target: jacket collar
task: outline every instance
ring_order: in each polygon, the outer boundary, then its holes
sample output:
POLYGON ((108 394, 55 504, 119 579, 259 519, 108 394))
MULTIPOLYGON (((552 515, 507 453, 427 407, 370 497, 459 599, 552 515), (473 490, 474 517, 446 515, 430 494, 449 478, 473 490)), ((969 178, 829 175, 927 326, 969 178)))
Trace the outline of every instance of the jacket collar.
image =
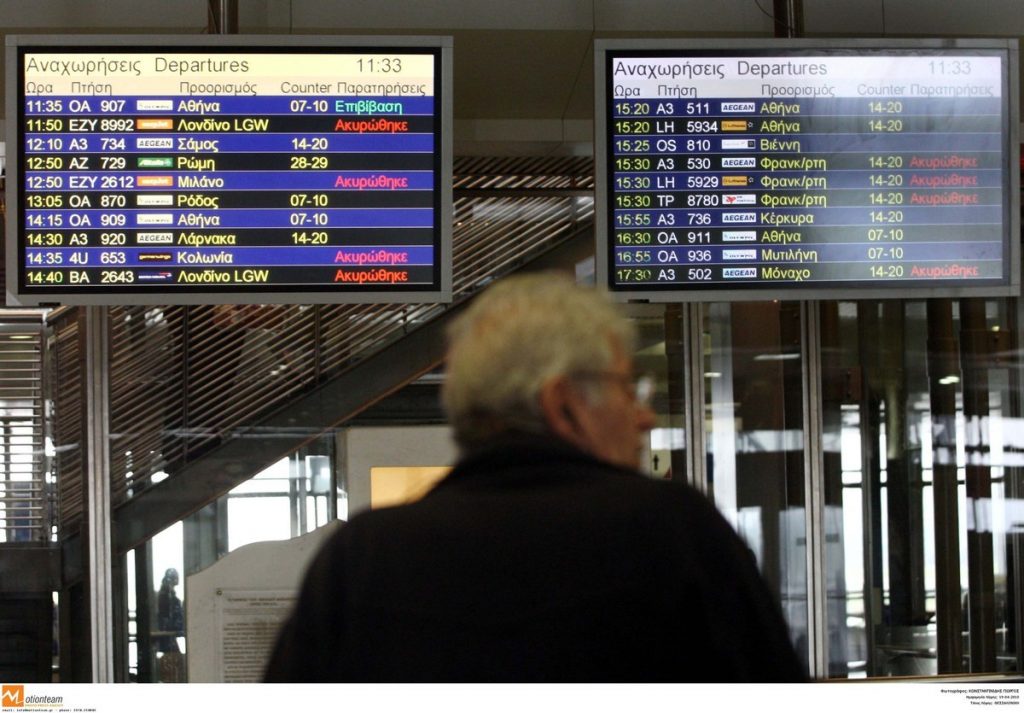
POLYGON ((443 482, 459 483, 493 474, 514 472, 520 475, 540 475, 540 471, 550 472, 553 466, 560 468, 580 468, 594 471, 632 475, 637 473, 605 462, 556 437, 546 435, 515 431, 501 435, 485 445, 464 454, 451 472, 443 482))

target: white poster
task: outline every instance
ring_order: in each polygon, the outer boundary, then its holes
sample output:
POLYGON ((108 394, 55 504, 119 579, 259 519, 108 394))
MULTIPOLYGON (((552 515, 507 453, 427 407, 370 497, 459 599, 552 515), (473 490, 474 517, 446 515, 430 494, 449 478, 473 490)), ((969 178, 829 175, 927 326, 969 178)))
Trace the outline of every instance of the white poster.
POLYGON ((261 681, 267 663, 280 626, 292 609, 298 594, 292 590, 255 590, 222 588, 216 590, 215 605, 217 628, 217 657, 221 670, 217 679, 224 682, 249 683, 261 681))

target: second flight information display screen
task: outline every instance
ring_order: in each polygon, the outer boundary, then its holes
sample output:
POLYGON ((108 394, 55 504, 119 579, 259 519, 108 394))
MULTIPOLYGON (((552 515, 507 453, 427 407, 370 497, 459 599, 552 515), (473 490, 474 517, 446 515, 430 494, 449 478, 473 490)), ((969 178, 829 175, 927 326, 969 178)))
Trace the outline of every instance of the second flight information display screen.
POLYGON ((152 292, 171 304, 184 294, 201 301, 273 301, 267 293, 305 301, 382 301, 443 298, 449 253, 442 207, 450 168, 442 169, 442 49, 438 47, 170 47, 155 49, 107 47, 21 47, 17 56, 18 78, 18 283, 21 302, 77 301, 76 296, 125 295, 130 300, 152 292))
POLYGON ((656 290, 677 299, 692 291, 714 300, 717 292, 731 291, 731 299, 784 296, 819 289, 823 296, 900 296, 921 287, 965 295, 972 289, 1013 291, 1012 226, 1016 212, 1011 176, 1017 153, 1010 140, 1008 52, 992 50, 813 50, 778 52, 661 52, 609 49, 604 55, 604 169, 597 179, 604 182, 602 253, 609 288, 641 298, 656 290))

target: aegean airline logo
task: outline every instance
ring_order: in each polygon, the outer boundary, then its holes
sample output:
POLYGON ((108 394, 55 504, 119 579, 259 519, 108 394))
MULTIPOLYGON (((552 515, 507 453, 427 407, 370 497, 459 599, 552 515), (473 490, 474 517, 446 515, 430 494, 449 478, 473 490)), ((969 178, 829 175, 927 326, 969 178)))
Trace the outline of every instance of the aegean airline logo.
POLYGON ((722 102, 721 109, 723 113, 731 113, 754 112, 756 108, 754 102, 722 102))
POLYGON ((722 214, 721 219, 724 224, 747 223, 755 223, 757 219, 756 213, 751 212, 735 213, 726 212, 722 214))
POLYGON ((734 278, 752 278, 756 277, 756 268, 750 267, 752 268, 723 268, 723 277, 727 279, 734 278))

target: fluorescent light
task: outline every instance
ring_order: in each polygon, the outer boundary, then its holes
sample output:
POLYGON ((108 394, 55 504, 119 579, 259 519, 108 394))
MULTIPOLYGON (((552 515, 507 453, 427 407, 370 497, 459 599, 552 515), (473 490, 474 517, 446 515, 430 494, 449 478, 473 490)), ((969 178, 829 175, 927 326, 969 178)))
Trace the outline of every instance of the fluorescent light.
POLYGON ((754 356, 754 361, 772 361, 793 360, 801 358, 799 353, 782 353, 780 354, 762 354, 754 356))
POLYGON ((947 385, 956 384, 960 382, 960 378, 956 375, 949 375, 939 379, 938 383, 941 385, 947 385))

